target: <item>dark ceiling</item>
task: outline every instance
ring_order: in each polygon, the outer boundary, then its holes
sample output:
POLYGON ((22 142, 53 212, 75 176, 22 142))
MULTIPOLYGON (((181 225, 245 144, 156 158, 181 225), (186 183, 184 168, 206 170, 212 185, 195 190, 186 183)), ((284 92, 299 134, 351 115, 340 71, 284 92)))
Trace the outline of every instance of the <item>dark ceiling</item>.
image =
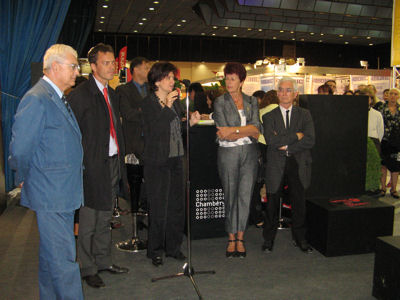
POLYGON ((149 0, 98 0, 94 32, 125 34, 133 35, 137 34, 174 35, 243 38, 341 44, 372 46, 387 43, 391 41, 392 7, 392 0, 334 0, 330 1, 300 0, 163 0, 156 1, 149 0))

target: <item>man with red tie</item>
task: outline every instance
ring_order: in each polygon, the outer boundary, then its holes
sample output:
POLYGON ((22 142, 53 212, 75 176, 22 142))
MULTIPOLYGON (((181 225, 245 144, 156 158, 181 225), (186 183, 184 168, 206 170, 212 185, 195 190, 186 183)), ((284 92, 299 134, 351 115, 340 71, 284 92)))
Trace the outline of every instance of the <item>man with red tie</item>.
POLYGON ((81 275, 88 285, 97 288, 106 286, 98 273, 102 271, 107 271, 113 274, 127 273, 129 269, 112 264, 111 253, 111 238, 110 223, 113 201, 120 193, 129 200, 129 192, 124 161, 124 144, 119 111, 119 97, 109 85, 108 81, 114 78, 115 60, 114 53, 111 46, 100 43, 88 51, 88 58, 92 71, 88 81, 80 85, 69 95, 68 100, 77 119, 82 135, 82 142, 84 153, 84 170, 83 177, 85 206, 80 209, 79 218, 78 256, 81 266, 81 275))

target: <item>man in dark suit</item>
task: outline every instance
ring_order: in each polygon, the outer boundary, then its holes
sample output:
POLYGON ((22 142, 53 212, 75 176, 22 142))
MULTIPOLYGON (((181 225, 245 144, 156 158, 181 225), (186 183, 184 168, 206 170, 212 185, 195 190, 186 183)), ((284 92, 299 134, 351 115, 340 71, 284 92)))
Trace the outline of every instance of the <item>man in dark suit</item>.
MULTIPOLYGON (((21 196, 21 205, 28 207, 36 212, 40 237, 39 252, 39 283, 40 299, 63 299, 78 300, 83 298, 79 267, 76 261, 76 247, 73 232, 74 211, 83 204, 83 189, 82 185, 83 159, 82 139, 78 124, 63 95, 64 91, 73 86, 79 69, 76 51, 69 46, 60 44, 49 47, 44 56, 43 69, 45 76, 38 81, 23 97, 18 107, 13 125, 9 159, 10 165, 16 172, 16 181, 22 185, 21 196)), ((27 297, 37 298, 32 295, 27 297)))
POLYGON ((142 123, 142 114, 141 107, 143 98, 146 97, 149 92, 147 81, 147 75, 149 71, 149 61, 143 57, 135 57, 130 63, 130 71, 132 75, 132 80, 127 83, 116 88, 116 92, 120 97, 120 110, 122 118, 122 125, 125 141, 125 160, 129 185, 130 185, 132 210, 133 212, 137 212, 140 206, 139 201, 140 192, 143 176, 143 166, 141 160, 144 147, 142 123))
POLYGON ((124 196, 129 197, 129 188, 127 184, 125 165, 123 160, 125 146, 120 122, 119 103, 119 97, 108 84, 109 80, 113 79, 115 66, 114 52, 111 46, 103 44, 99 44, 89 50, 88 57, 93 74, 91 74, 88 81, 80 85, 69 94, 68 100, 77 118, 82 135, 82 143, 84 151, 84 168, 83 178, 85 202, 85 206, 80 209, 79 218, 78 257, 81 264, 81 270, 82 276, 89 286, 98 288, 106 286, 97 272, 107 271, 113 274, 128 273, 128 268, 120 267, 112 264, 111 253, 111 239, 110 222, 113 201, 120 192, 120 186, 124 196))
POLYGON ((292 237, 296 246, 297 246, 304 252, 309 253, 313 250, 308 244, 305 237, 306 230, 305 223, 306 208, 305 206, 304 191, 308 188, 311 178, 311 162, 312 162, 310 150, 314 146, 315 136, 314 127, 310 112, 308 110, 292 105, 298 93, 296 81, 292 78, 288 77, 284 77, 279 81, 277 94, 279 99, 279 106, 267 114, 263 115, 263 121, 264 135, 268 146, 267 151, 266 180, 267 196, 268 200, 263 233, 264 238, 263 251, 272 251, 278 225, 278 214, 280 201, 279 201, 284 179, 286 179, 289 189, 289 197, 292 208, 292 237))

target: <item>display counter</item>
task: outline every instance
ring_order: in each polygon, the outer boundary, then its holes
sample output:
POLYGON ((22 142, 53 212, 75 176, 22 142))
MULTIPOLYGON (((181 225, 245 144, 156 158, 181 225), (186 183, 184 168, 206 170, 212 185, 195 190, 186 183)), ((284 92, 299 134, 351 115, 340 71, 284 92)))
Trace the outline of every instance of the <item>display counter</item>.
POLYGON ((217 153, 218 145, 216 141, 216 127, 213 125, 197 125, 190 128, 190 161, 190 201, 191 223, 191 230, 192 238, 196 239, 216 237, 221 237, 226 235, 224 228, 225 217, 224 202, 224 193, 219 178, 217 168, 217 153))

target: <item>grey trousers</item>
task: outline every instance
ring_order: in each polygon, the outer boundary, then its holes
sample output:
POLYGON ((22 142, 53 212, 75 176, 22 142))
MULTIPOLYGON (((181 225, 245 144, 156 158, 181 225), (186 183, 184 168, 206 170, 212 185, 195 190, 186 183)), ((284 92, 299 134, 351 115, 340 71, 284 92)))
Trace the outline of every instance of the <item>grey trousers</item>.
POLYGON ((107 268, 112 265, 111 252, 111 233, 110 224, 112 212, 112 200, 116 197, 118 190, 118 184, 120 176, 118 157, 109 157, 112 192, 112 199, 110 199, 110 210, 103 211, 88 207, 81 207, 79 213, 78 255, 78 260, 81 266, 81 276, 95 275, 99 270, 107 268))
POLYGON ((218 152, 218 169, 219 175, 224 191, 225 215, 225 230, 229 233, 235 234, 239 231, 245 231, 249 214, 249 208, 253 190, 256 179, 258 167, 258 153, 257 144, 251 144, 233 147, 219 147, 218 152))

